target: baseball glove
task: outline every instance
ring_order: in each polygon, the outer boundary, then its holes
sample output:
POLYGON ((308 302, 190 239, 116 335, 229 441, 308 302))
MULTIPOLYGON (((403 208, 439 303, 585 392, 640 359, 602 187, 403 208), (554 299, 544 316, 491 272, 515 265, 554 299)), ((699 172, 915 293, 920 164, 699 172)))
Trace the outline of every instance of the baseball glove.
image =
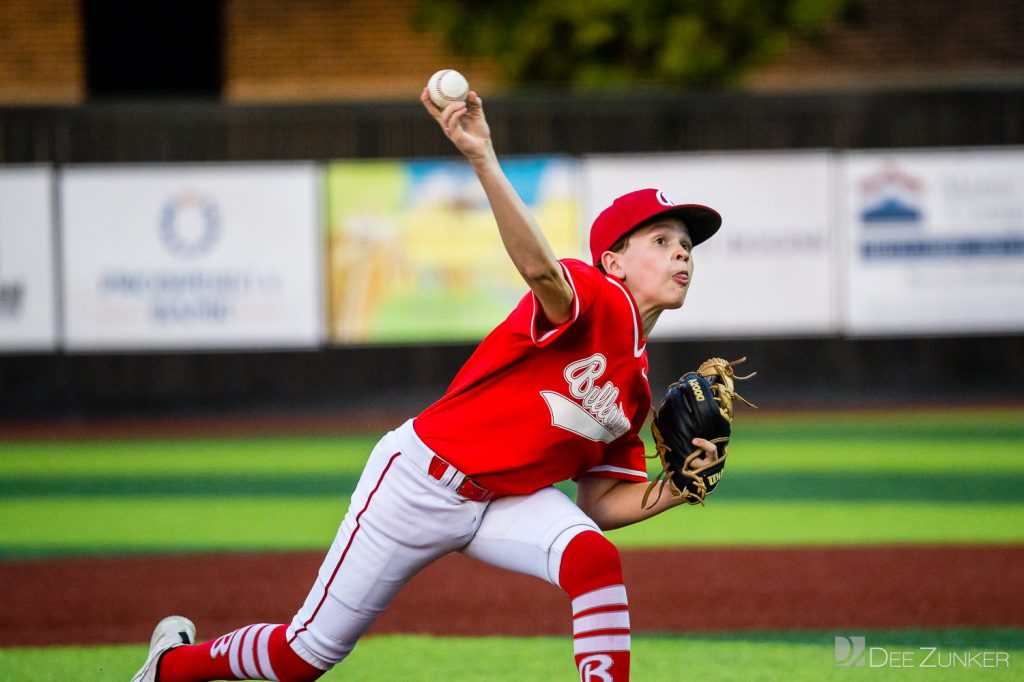
POLYGON ((733 417, 733 401, 737 400, 756 408, 735 391, 734 381, 752 378, 756 372, 740 377, 735 375, 734 366, 746 361, 745 357, 731 362, 718 358, 711 358, 702 363, 696 371, 685 374, 668 388, 665 398, 655 412, 650 426, 656 443, 656 453, 650 457, 660 457, 663 467, 662 471, 650 484, 642 500, 643 508, 648 508, 648 500, 655 487, 659 487, 658 494, 652 506, 659 500, 667 483, 673 496, 684 498, 687 504, 704 504, 706 495, 714 491, 721 477, 725 464, 733 417), (703 438, 717 445, 720 457, 711 463, 703 462, 704 451, 692 444, 692 439, 703 438))

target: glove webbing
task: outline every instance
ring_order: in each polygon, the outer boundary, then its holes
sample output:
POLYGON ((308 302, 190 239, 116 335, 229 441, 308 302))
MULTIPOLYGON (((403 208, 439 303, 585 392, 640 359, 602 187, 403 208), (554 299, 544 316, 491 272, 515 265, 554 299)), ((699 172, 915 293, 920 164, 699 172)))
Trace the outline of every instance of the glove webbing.
POLYGON ((734 382, 738 380, 747 380, 757 375, 757 371, 744 376, 737 376, 733 367, 747 361, 745 356, 733 361, 727 361, 720 358, 710 358, 700 365, 697 372, 710 381, 715 400, 719 404, 722 414, 731 423, 733 419, 733 401, 737 399, 748 406, 757 409, 757 407, 736 392, 734 382))

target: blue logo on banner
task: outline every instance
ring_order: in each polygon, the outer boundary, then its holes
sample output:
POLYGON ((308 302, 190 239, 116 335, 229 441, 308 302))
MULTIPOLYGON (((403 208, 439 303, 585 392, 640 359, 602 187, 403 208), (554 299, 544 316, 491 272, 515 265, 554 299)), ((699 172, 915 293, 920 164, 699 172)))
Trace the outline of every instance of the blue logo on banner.
POLYGON ((916 222, 921 220, 921 212, 916 207, 907 204, 894 197, 888 197, 880 204, 864 210, 861 217, 865 223, 893 222, 916 222))
POLYGON ((862 204, 861 219, 867 225, 877 225, 919 223, 922 218, 920 203, 921 184, 918 179, 897 169, 892 165, 862 180, 861 195, 862 204))
POLYGON ((214 201, 195 192, 188 191, 167 201, 162 208, 159 225, 160 236, 164 244, 175 255, 186 258, 196 257, 208 253, 219 237, 221 228, 221 219, 219 209, 214 201))

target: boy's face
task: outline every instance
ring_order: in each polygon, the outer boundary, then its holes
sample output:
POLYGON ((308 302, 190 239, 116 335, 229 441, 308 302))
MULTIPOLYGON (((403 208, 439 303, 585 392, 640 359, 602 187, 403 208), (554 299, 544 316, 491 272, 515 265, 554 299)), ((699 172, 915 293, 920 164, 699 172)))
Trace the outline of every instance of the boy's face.
POLYGON ((677 218, 664 218, 634 231, 630 236, 626 248, 616 258, 615 272, 608 271, 624 281, 641 308, 674 309, 682 306, 693 274, 692 245, 689 234, 683 222, 677 218))

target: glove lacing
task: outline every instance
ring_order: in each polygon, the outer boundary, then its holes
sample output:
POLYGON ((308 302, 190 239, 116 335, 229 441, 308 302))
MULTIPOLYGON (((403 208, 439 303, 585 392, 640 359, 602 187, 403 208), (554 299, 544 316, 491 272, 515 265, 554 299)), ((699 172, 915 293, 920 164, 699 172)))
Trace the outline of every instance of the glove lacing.
MULTIPOLYGON (((662 437, 656 424, 652 422, 651 426, 655 436, 656 449, 654 454, 644 456, 649 459, 660 457, 663 463, 663 467, 661 471, 649 484, 642 499, 642 505, 643 509, 649 509, 656 505, 663 495, 665 486, 669 485, 671 494, 676 497, 683 497, 686 504, 704 506, 707 490, 705 482, 691 467, 692 461, 703 454, 703 450, 699 448, 687 455, 682 468, 678 473, 688 478, 693 483, 696 490, 690 490, 688 485, 681 491, 671 478, 675 472, 664 454, 670 450, 662 437), (656 486, 658 486, 658 494, 655 500, 648 507, 648 499, 656 486)), ((709 441, 717 445, 722 442, 727 442, 729 438, 719 438, 709 441)))

